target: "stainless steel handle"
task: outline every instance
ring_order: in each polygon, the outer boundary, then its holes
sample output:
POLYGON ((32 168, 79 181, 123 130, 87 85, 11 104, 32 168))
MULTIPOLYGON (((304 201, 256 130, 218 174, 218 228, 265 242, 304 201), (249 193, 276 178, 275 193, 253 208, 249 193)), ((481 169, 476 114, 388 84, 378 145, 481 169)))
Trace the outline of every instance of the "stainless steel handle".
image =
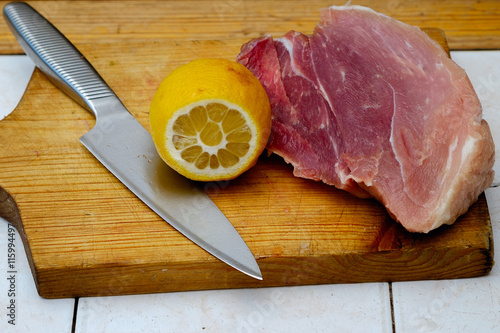
POLYGON ((3 14, 8 25, 25 52, 34 61, 36 66, 44 72, 54 84, 84 107, 98 116, 93 101, 108 97, 118 98, 93 67, 68 39, 61 33, 47 20, 28 4, 21 2, 14 2, 4 6, 3 14))

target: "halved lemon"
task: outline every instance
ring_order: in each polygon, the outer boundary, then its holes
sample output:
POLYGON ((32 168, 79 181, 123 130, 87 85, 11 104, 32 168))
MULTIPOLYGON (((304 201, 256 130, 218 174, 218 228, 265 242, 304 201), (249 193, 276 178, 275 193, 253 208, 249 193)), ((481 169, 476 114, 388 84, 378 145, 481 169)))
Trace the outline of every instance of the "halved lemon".
POLYGON ((271 130, 271 110, 268 96, 257 78, 245 67, 237 62, 221 59, 197 59, 176 69, 163 80, 154 96, 150 109, 150 122, 153 140, 162 159, 172 168, 186 177, 197 181, 215 181, 232 179, 240 175, 254 165, 267 144, 271 130))

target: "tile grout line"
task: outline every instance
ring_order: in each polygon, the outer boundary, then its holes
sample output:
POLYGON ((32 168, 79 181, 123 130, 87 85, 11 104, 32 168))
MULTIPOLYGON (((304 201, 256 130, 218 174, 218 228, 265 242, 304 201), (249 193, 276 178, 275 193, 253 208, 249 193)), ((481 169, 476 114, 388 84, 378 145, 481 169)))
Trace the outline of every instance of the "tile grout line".
POLYGON ((388 282, 390 301, 391 318, 392 326, 392 333, 396 333, 395 324, 394 304, 393 297, 393 293, 392 282, 390 281, 388 282))
POLYGON ((75 297, 74 307, 73 314, 73 319, 72 324, 71 333, 75 333, 76 329, 77 315, 79 301, 79 297, 75 297))

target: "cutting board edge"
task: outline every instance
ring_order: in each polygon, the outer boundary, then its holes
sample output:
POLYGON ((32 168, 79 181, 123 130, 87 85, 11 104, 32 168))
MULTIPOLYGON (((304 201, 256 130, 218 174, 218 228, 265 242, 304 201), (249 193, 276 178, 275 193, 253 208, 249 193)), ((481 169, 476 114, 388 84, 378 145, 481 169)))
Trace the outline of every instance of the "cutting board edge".
POLYGON ((453 258, 445 258, 448 253, 447 249, 428 248, 429 254, 422 254, 430 261, 435 261, 431 266, 427 265, 425 260, 421 262, 422 253, 411 252, 397 253, 393 251, 373 252, 360 256, 353 253, 342 255, 322 255, 315 257, 278 257, 256 258, 265 278, 261 282, 251 278, 233 269, 221 262, 193 263, 178 263, 176 267, 170 265, 167 270, 163 265, 128 265, 111 267, 111 272, 104 267, 49 269, 45 272, 37 272, 45 282, 36 284, 39 295, 44 298, 88 297, 144 294, 204 290, 212 290, 332 284, 387 282, 400 282, 420 280, 436 280, 469 278, 487 275, 491 270, 493 263, 493 248, 472 248, 464 246, 462 256, 455 253, 453 258), (428 268, 439 264, 441 272, 437 274, 428 268), (379 263, 387 264, 387 270, 380 273, 379 263), (95 281, 101 281, 103 276, 108 277, 107 283, 103 284, 95 281), (413 260, 409 262, 405 256, 414 256, 413 260))

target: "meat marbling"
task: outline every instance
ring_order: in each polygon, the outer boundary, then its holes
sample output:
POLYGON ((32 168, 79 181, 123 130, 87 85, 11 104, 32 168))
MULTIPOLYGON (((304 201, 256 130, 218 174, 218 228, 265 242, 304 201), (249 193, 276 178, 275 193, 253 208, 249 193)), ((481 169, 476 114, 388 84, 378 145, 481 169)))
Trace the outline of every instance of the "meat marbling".
POLYGON ((293 165, 296 176, 324 182, 350 192, 359 197, 373 197, 383 203, 390 215, 411 232, 427 232, 444 224, 451 224, 472 205, 493 180, 494 146, 488 125, 482 118, 481 105, 465 72, 449 58, 443 49, 418 28, 403 23, 365 7, 348 5, 332 7, 322 10, 320 21, 311 36, 291 31, 279 39, 266 36, 252 40, 244 45, 237 59, 254 73, 266 89, 271 102, 273 118, 272 133, 267 148, 293 165))

